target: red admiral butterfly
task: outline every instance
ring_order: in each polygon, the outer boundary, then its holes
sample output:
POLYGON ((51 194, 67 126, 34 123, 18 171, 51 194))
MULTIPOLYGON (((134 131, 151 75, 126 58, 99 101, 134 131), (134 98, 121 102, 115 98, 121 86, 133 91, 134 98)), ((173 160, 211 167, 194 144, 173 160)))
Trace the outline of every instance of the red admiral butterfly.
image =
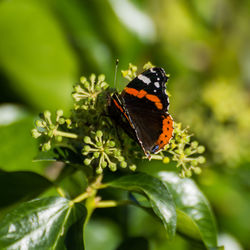
POLYGON ((145 71, 132 80, 125 88, 120 95, 116 91, 109 99, 108 107, 111 117, 122 126, 127 133, 139 143, 145 154, 149 159, 151 158, 150 153, 157 153, 163 149, 169 142, 172 136, 173 128, 173 118, 168 114, 169 100, 166 90, 165 82, 166 83, 168 79, 165 73, 164 69, 155 67, 145 71))

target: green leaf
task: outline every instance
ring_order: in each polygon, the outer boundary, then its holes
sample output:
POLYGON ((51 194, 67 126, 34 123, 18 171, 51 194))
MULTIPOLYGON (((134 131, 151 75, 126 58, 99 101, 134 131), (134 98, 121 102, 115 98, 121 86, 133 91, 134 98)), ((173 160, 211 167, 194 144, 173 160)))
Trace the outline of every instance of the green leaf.
POLYGON ((165 227, 167 232, 167 236, 170 238, 174 236, 176 228, 176 215, 175 206, 173 201, 172 196, 167 187, 161 181, 156 178, 146 174, 142 173, 137 174, 125 176, 118 179, 109 183, 108 182, 108 186, 116 188, 119 188, 140 193, 146 195, 150 202, 152 208, 155 213, 162 221, 165 227))
POLYGON ((32 160, 38 152, 38 142, 32 137, 30 132, 34 125, 34 117, 26 111, 26 110, 15 105, 9 105, 5 104, 0 106, 0 117, 4 117, 4 122, 0 126, 0 136, 1 140, 0 147, 0 168, 7 171, 27 170, 31 170, 37 172, 42 172, 42 163, 32 163, 32 160))
POLYGON ((71 225, 72 225, 86 216, 86 210, 84 206, 80 204, 73 204, 70 200, 60 197, 48 197, 50 198, 38 199, 24 203, 5 216, 0 225, 0 249, 65 249, 64 240, 71 225))
POLYGON ((176 205, 177 217, 177 228, 179 232, 191 238, 203 241, 207 248, 215 248, 217 245, 217 232, 214 217, 209 204, 206 198, 199 189, 193 180, 185 178, 185 179, 179 177, 176 173, 172 172, 166 172, 162 171, 157 174, 157 177, 167 185, 171 192, 173 196, 176 205))
POLYGON ((0 65, 9 80, 12 90, 19 94, 26 102, 36 106, 39 110, 44 109, 55 109, 62 108, 66 109, 71 107, 71 98, 70 93, 72 89, 72 85, 76 80, 78 68, 76 56, 67 41, 62 28, 53 13, 41 1, 24 0, 22 1, 15 0, 11 1, 0 1, 0 32, 1 36, 0 43, 0 65))
POLYGON ((52 183, 42 176, 32 172, 8 172, 0 171, 0 208, 5 207, 3 206, 8 206, 21 200, 25 200, 34 198, 48 188, 52 186, 52 183))

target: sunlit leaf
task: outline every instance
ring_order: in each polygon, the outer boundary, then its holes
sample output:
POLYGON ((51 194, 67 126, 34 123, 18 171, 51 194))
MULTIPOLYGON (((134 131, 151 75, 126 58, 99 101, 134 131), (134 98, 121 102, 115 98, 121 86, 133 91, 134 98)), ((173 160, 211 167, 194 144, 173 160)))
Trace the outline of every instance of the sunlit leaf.
POLYGON ((129 175, 125 176, 118 179, 112 182, 108 183, 108 186, 116 188, 119 188, 140 193, 146 195, 150 202, 153 210, 157 216, 161 219, 166 229, 168 237, 173 237, 175 233, 176 227, 176 215, 174 202, 173 202, 171 193, 169 192, 167 187, 161 181, 156 178, 146 174, 140 173, 141 174, 129 175))
POLYGON ((86 215, 86 209, 80 204, 72 204, 70 200, 59 197, 48 197, 50 198, 39 199, 24 203, 12 211, 3 218, 0 225, 0 248, 3 249, 65 249, 64 240, 70 226, 86 215))
POLYGON ((179 232, 192 238, 203 241, 208 248, 217 247, 217 232, 214 217, 209 204, 205 197, 196 185, 194 181, 190 179, 183 179, 179 177, 176 173, 170 172, 165 172, 163 171, 158 173, 157 177, 167 185, 171 192, 173 196, 176 205, 177 211, 177 228, 179 232))

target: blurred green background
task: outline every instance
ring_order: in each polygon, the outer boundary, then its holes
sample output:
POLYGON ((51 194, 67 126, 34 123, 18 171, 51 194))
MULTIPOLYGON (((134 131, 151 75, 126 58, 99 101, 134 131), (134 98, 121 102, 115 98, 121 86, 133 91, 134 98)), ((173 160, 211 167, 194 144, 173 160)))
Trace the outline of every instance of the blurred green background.
MULTIPOLYGON (((168 86, 171 96, 170 112, 176 121, 188 125, 198 141, 206 146, 207 163, 201 176, 195 178, 211 203, 217 219, 220 243, 226 245, 226 249, 250 249, 250 92, 250 34, 249 30, 250 16, 250 1, 222 0, 175 0, 93 0, 89 1, 67 0, 1 0, 0 5, 0 81, 1 85, 0 98, 0 168, 4 170, 31 170, 41 173, 45 170, 43 164, 31 163, 37 152, 36 141, 30 137, 30 131, 37 113, 46 109, 54 110, 58 108, 69 110, 71 106, 71 97, 72 85, 77 82, 80 76, 92 73, 104 73, 107 77, 107 81, 113 86, 115 66, 115 59, 120 58, 119 69, 126 69, 129 62, 141 66, 150 60, 154 64, 164 68, 171 76, 168 86)), ((91 221, 87 229, 87 249, 113 249, 119 244, 121 231, 117 223, 104 213, 91 221)), ((131 236, 146 236, 153 239, 150 245, 152 249, 166 249, 166 241, 158 224, 145 214, 133 208, 131 212, 131 236)), ((168 244, 169 249, 194 249, 180 236, 174 242, 168 244)), ((117 88, 122 89, 126 83, 118 73, 117 88)))

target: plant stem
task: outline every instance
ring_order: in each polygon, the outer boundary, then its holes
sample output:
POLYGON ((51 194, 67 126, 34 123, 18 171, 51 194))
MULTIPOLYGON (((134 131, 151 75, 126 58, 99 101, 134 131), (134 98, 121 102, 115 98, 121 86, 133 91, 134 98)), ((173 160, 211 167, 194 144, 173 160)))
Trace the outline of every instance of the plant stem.
POLYGON ((90 196, 90 192, 85 192, 83 193, 75 198, 75 199, 72 200, 73 203, 78 203, 82 201, 90 196))
POLYGON ((122 205, 129 205, 134 203, 128 200, 122 201, 106 200, 108 201, 101 201, 96 204, 96 208, 103 208, 114 207, 122 205))
POLYGON ((54 133, 55 136, 60 136, 69 138, 76 139, 78 138, 78 135, 73 133, 65 132, 57 130, 55 130, 54 133))

